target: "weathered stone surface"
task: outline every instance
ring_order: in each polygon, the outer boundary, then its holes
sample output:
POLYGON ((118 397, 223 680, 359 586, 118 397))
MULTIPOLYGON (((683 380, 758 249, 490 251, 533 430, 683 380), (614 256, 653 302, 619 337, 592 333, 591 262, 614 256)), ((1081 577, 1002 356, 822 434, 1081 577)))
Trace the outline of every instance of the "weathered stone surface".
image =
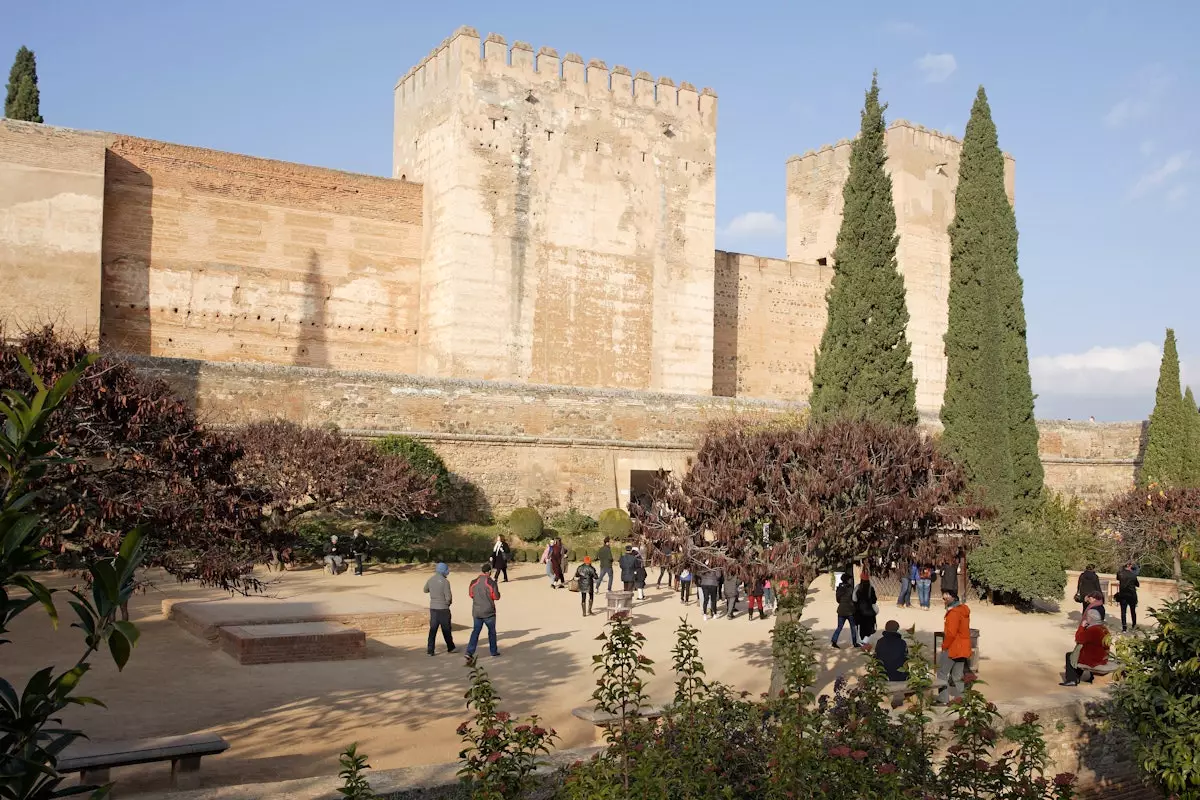
POLYGON ((281 663, 354 660, 366 658, 366 636, 363 631, 334 622, 297 623, 227 626, 219 628, 219 640, 221 649, 243 665, 281 663))

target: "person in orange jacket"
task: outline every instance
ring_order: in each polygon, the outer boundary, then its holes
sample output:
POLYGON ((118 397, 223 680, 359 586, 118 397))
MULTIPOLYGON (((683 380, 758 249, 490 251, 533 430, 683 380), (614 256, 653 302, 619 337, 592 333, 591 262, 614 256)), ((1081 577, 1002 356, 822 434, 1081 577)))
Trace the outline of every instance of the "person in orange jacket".
POLYGON ((947 686, 939 690, 938 701, 944 704, 949 702, 950 696, 961 697, 964 684, 964 675, 971 656, 970 609, 961 602, 955 589, 947 588, 941 592, 946 609, 943 637, 937 672, 938 677, 947 681, 947 686))

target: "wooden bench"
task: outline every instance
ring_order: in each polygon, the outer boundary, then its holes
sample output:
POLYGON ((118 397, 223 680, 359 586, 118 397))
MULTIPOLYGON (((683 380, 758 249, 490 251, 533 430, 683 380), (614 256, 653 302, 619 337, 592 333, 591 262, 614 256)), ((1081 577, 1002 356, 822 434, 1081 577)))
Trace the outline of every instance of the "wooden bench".
POLYGON ((229 748, 228 742, 219 736, 211 734, 194 734, 180 736, 107 742, 78 741, 67 748, 58 761, 57 768, 60 773, 81 773, 81 784, 101 785, 109 783, 110 768, 165 761, 171 761, 171 785, 176 786, 180 774, 197 773, 203 756, 221 754, 229 748))

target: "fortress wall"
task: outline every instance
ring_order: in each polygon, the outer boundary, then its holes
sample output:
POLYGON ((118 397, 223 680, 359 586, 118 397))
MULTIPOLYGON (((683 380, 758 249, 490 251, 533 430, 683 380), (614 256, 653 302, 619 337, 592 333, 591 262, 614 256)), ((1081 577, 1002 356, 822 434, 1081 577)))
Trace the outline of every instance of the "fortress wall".
MULTIPOLYGON (((889 172, 892 178, 899 239, 897 259, 905 281, 910 321, 907 332, 912 349, 919 413, 937 415, 945 387, 946 366, 943 339, 948 319, 949 260, 950 254, 948 228, 953 219, 961 140, 899 119, 890 125, 886 134, 889 172)), ((843 187, 849 171, 850 140, 842 140, 835 145, 789 159, 787 166, 787 250, 789 260, 811 263, 825 257, 831 265, 841 220, 843 187)), ((1006 154, 1006 186, 1011 202, 1015 192, 1015 161, 1006 154)))
POLYGON ((39 124, 0 119, 0 288, 0 319, 11 333, 49 321, 94 338, 99 335, 101 282, 100 258, 104 183, 104 140, 101 135, 39 124))
POLYGON ((716 251, 713 395, 763 398, 806 402, 811 389, 811 372, 826 320, 825 295, 832 277, 832 268, 722 251, 716 251))
MULTIPOLYGON (((632 470, 685 471, 706 426, 737 415, 758 416, 794 412, 798 404, 770 400, 734 399, 636 391, 578 388, 242 363, 219 363, 161 358, 134 358, 142 372, 165 379, 213 425, 228 425, 279 417, 311 425, 333 423, 350 433, 365 436, 406 433, 428 441, 454 471, 478 485, 497 512, 545 498, 563 505, 570 500, 587 513, 628 502, 632 470)), ((1077 423, 1051 421, 1039 423, 1049 484, 1093 503, 1126 486, 1138 454, 1139 423, 1082 426, 1077 423), (1057 465, 1069 465, 1076 471, 1055 471, 1057 465)))
POLYGON ((426 186, 421 373, 434 375, 707 394, 712 388, 716 98, 710 91, 604 64, 544 47, 535 55, 531 45, 490 34, 482 46, 476 31, 464 27, 398 82, 395 93, 394 175, 420 181, 426 186))
POLYGON ((421 187, 415 184, 124 136, 109 139, 105 170, 102 336, 107 344, 132 353, 203 359, 411 371, 416 370, 420 268, 421 187))

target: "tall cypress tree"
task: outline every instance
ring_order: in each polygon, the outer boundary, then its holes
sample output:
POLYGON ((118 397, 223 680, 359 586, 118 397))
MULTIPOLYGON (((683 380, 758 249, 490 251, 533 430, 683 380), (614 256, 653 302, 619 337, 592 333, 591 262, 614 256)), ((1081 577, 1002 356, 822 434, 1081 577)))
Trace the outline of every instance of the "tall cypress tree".
POLYGON ((1004 161, 985 91, 979 88, 967 127, 959 167, 955 217, 950 227, 951 259, 947 333, 944 340, 947 359, 947 384, 941 412, 945 444, 965 465, 972 478, 1005 518, 1026 514, 1037 508, 1045 475, 1038 455, 1038 434, 1034 417, 1023 302, 1023 283, 1019 275, 1016 219, 1004 188, 1004 161))
POLYGON ((1142 467, 1139 473, 1139 486, 1155 483, 1165 486, 1177 486, 1185 484, 1185 455, 1191 422, 1185 411, 1180 386, 1180 369, 1174 329, 1167 329, 1156 392, 1156 403, 1150 418, 1142 467))
POLYGON ((40 97, 34 52, 23 46, 18 51, 11 69, 8 83, 5 104, 5 118, 41 123, 43 119, 40 113, 40 97))
POLYGON ((816 419, 840 415, 860 416, 907 425, 916 425, 915 383, 906 333, 908 319, 903 278, 897 268, 896 252, 898 240, 891 179, 886 171, 885 106, 880 104, 877 73, 866 95, 859 135, 851 147, 849 174, 843 190, 843 214, 834 255, 834 277, 827 297, 828 319, 814 365, 811 407, 816 419))
POLYGON ((1183 416, 1187 427, 1186 446, 1184 457, 1184 470, 1183 479, 1185 485, 1195 487, 1200 486, 1200 410, 1197 406, 1191 387, 1185 389, 1183 405, 1183 416))

